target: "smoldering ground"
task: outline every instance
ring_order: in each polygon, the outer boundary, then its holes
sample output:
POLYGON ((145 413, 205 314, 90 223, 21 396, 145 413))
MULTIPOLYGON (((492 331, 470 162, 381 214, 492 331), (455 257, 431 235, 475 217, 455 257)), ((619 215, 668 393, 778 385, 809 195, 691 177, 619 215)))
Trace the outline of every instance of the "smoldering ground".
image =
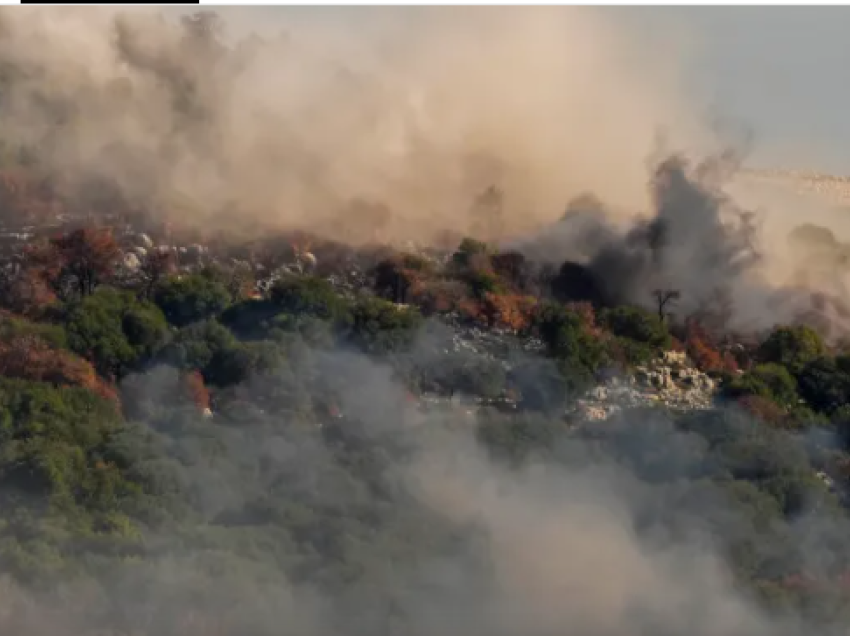
MULTIPOLYGON (((758 506, 736 509, 733 496, 706 480, 717 476, 724 453, 733 453, 738 472, 760 471, 779 462, 779 475, 807 469, 800 444, 777 432, 761 444, 752 437, 756 426, 732 413, 682 429, 655 415, 630 415, 583 436, 568 433, 563 423, 532 415, 515 416, 513 423, 550 431, 554 437, 526 458, 509 462, 490 441, 504 439, 508 420, 490 414, 478 422, 455 412, 425 414, 413 408, 387 368, 354 354, 315 352, 296 369, 240 386, 240 404, 208 421, 174 403, 165 414, 175 373, 165 367, 128 380, 125 399, 138 419, 119 439, 114 457, 151 477, 161 495, 185 511, 179 522, 159 519, 133 553, 117 557, 94 549, 89 575, 40 598, 11 585, 3 599, 4 625, 27 633, 84 634, 106 629, 114 633, 285 634, 313 636, 370 634, 547 636, 698 633, 705 636, 800 634, 815 629, 793 614, 764 611, 735 581, 723 542, 733 536, 774 567, 823 571, 848 563, 846 524, 816 508, 826 495, 815 485, 800 504, 799 521, 779 532, 769 528, 775 519, 758 506), (293 383, 320 384, 323 398, 337 400, 343 419, 270 416, 275 396, 294 392, 293 383), (714 442, 727 434, 746 441, 746 457, 714 442)), ((759 494, 749 491, 743 497, 752 504, 759 494)))

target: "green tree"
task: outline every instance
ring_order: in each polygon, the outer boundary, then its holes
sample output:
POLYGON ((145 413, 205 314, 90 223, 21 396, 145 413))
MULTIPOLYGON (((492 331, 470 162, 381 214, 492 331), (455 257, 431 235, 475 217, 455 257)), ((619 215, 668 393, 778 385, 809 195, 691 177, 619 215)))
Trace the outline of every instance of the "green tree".
POLYGON ((424 386, 445 393, 452 394, 456 392, 489 398, 496 398, 504 392, 506 385, 506 371, 499 362, 470 352, 462 351, 434 356, 420 372, 420 380, 424 386))
POLYGON ((221 283, 211 277, 200 274, 194 274, 178 277, 172 277, 159 284, 154 293, 154 300, 161 309, 170 323, 180 327, 217 315, 226 309, 230 303, 231 295, 227 288, 221 283))
POLYGON ((140 300, 131 293, 104 287, 69 308, 66 317, 66 327, 69 347, 78 354, 91 360, 98 372, 105 376, 122 377, 129 369, 148 358, 167 337, 167 324, 160 310, 153 304, 140 300))
POLYGON ((733 377, 723 391, 730 397, 736 398, 746 395, 755 395, 772 400, 778 404, 788 407, 794 407, 800 398, 797 392, 797 381, 784 366, 774 363, 757 365, 749 371, 739 376, 733 377))
POLYGON ((221 348, 215 351, 209 363, 203 370, 204 376, 211 384, 224 387, 240 384, 256 374, 270 372, 280 365, 283 359, 274 343, 266 342, 254 342, 221 348))
POLYGON ((211 319, 204 321, 193 323, 181 329, 165 347, 159 352, 158 359, 163 362, 184 370, 204 370, 210 365, 213 359, 219 352, 237 347, 239 343, 228 329, 215 320, 211 319))
POLYGON ((22 337, 34 336, 47 343, 52 347, 58 349, 67 347, 67 335, 63 326, 55 324, 35 322, 14 316, 0 316, 0 340, 7 341, 22 337))
POLYGON ((349 303, 337 293, 333 286, 327 281, 318 277, 304 276, 289 276, 276 282, 273 286, 270 293, 272 302, 282 311, 296 316, 305 315, 331 321, 347 321, 349 317, 349 303))
POLYGON ((844 358, 837 358, 822 356, 813 359, 806 363, 797 373, 797 379, 800 395, 804 398, 811 408, 820 413, 830 413, 836 409, 850 402, 850 376, 844 358))
POLYGON ((808 326, 800 325, 801 326, 777 327, 760 346, 758 350, 758 358, 765 362, 771 362, 787 366, 792 373, 797 373, 803 366, 826 352, 825 344, 819 334, 808 326))
POLYGON ((366 353, 376 354, 402 350, 410 346, 422 321, 420 313, 414 308, 401 308, 389 301, 367 296, 359 299, 351 309, 351 324, 348 340, 366 353))
POLYGON ((600 321, 613 335, 647 345, 657 350, 670 348, 671 337, 664 322, 654 313, 641 308, 628 306, 621 306, 601 312, 600 321))
POLYGON ((452 257, 452 261, 457 267, 466 268, 470 266, 474 256, 479 256, 489 257, 490 253, 490 249, 486 243, 468 237, 463 239, 457 250, 452 257))
POLYGON ((581 315, 557 304, 549 304, 542 307, 535 318, 532 327, 540 336, 547 348, 549 355, 559 360, 575 372, 593 375, 606 360, 605 349, 601 342, 589 332, 581 315))
POLYGON ((5 571, 20 580, 44 587, 73 575, 80 548, 87 545, 87 558, 107 555, 111 547, 132 545, 138 539, 138 531, 129 516, 142 497, 140 485, 107 458, 109 441, 122 430, 120 416, 114 404, 82 388, 58 388, 48 384, 0 378, 0 498, 4 511, 4 521, 0 526, 0 561, 5 571))

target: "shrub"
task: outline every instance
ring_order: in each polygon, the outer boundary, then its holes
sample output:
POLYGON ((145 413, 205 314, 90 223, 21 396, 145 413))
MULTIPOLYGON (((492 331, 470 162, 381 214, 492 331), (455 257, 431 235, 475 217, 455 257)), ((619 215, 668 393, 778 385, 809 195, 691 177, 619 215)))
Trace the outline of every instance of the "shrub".
POLYGON ((787 407, 795 406, 799 399, 796 380, 785 367, 777 364, 770 363, 755 366, 749 371, 732 379, 725 388, 726 395, 735 398, 746 396, 757 396, 787 407))
POLYGON ((170 278, 160 284, 154 291, 154 301, 162 310, 169 322, 179 327, 217 315, 227 308, 230 303, 231 295, 225 285, 210 277, 200 274, 190 275, 170 278))
POLYGON ((806 364, 824 354, 826 350, 825 344, 819 334, 809 327, 802 326, 780 327, 776 328, 760 346, 757 354, 759 359, 764 362, 772 362, 789 367, 794 374, 806 364))
POLYGON ((529 327, 536 303, 536 298, 511 294, 500 295, 486 292, 481 307, 481 312, 486 322, 489 327, 504 327, 517 331, 521 331, 529 327))
POLYGON ((838 363, 836 358, 821 356, 810 361, 802 367, 796 375, 797 382, 799 387, 799 393, 816 412, 829 413, 850 402, 850 374, 838 363))
POLYGON ((602 323, 613 335, 647 345, 655 349, 669 349, 671 338, 666 326, 655 313, 636 307, 624 306, 603 311, 601 317, 602 323))
POLYGON ((588 374, 594 374, 605 361, 607 357, 603 343, 591 334, 580 314, 556 304, 548 304, 541 307, 533 319, 533 328, 540 336, 547 348, 549 355, 563 362, 572 369, 579 369, 588 374))
POLYGON ((127 370, 148 358, 165 339, 167 334, 167 324, 160 310, 154 305, 145 301, 139 301, 133 294, 103 287, 71 307, 67 312, 66 325, 69 347, 75 352, 93 362, 99 373, 106 376, 114 375, 121 377, 127 370))
POLYGON ((486 270, 476 270, 467 274, 466 279, 472 293, 475 298, 482 300, 488 295, 504 293, 505 289, 502 283, 494 272, 486 270))
POLYGON ((507 281, 516 289, 522 292, 530 293, 532 285, 531 276, 532 272, 524 255, 518 252, 512 251, 500 252, 492 256, 491 261, 494 272, 501 278, 507 281))
POLYGON ((0 317, 0 340, 7 341, 20 337, 33 336, 45 342, 54 348, 67 348, 67 334, 62 326, 46 323, 35 322, 14 316, 9 315, 0 317))
POLYGON ((411 301, 419 306, 423 314, 427 316, 436 313, 443 313, 456 310, 466 297, 466 287, 460 281, 442 280, 426 281, 417 284, 411 291, 411 301))
POLYGON ((290 276, 276 282, 271 289, 271 300, 281 311, 295 315, 307 315, 326 320, 347 320, 349 307, 348 303, 338 295, 330 283, 320 278, 307 276, 290 276))
POLYGON ((409 254, 399 254, 378 263, 373 270, 375 291, 380 296, 386 299, 401 303, 407 303, 410 291, 419 284, 421 278, 431 270, 430 263, 424 259, 409 254))
POLYGON ((407 307, 401 308, 390 302, 375 298, 365 297, 358 300, 352 308, 349 340, 362 350, 369 353, 383 353, 405 349, 411 345, 417 329, 421 323, 421 316, 417 309, 407 307))
POLYGON ((471 266, 473 257, 477 255, 485 256, 489 256, 489 249, 486 243, 468 237, 463 239, 457 250, 452 257, 452 262, 458 267, 464 269, 471 266))

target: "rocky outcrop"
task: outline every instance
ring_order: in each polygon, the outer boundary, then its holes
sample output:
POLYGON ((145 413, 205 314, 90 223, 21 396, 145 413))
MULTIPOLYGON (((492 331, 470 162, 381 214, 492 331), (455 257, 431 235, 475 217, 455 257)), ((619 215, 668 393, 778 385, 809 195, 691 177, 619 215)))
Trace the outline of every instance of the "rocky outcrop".
POLYGON ((684 353, 669 351, 645 366, 637 367, 632 374, 612 378, 602 385, 595 387, 576 403, 570 414, 586 421, 605 420, 620 409, 644 406, 655 406, 682 410, 707 409, 713 405, 717 386, 714 380, 694 367, 684 353))

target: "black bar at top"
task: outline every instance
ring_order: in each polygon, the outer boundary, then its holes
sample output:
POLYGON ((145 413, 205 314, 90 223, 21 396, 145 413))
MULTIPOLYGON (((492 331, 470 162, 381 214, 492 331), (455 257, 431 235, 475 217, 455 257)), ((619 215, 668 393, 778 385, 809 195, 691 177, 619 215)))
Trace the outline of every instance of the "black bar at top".
MULTIPOLYGON (((200 4, 200 0, 159 0, 158 4, 162 5, 163 4, 167 5, 176 4, 200 4)), ((56 4, 56 1, 25 0, 20 0, 20 4, 56 4)), ((110 2, 92 2, 87 4, 109 5, 114 4, 124 4, 126 3, 110 2)))

